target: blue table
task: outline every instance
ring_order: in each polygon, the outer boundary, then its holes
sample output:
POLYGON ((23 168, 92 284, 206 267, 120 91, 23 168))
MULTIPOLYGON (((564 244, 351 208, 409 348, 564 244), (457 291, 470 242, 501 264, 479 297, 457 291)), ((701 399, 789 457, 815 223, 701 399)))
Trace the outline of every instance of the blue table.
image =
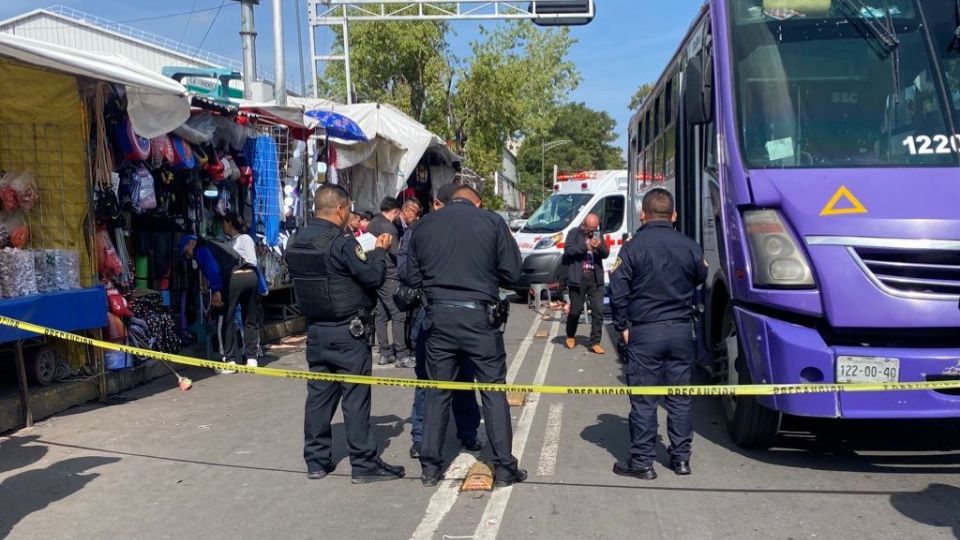
MULTIPOLYGON (((92 288, 53 292, 11 299, 0 300, 0 315, 42 326, 68 332, 87 329, 102 328, 107 325, 107 312, 106 293, 102 286, 92 288)), ((38 337, 35 333, 0 325, 0 343, 15 342, 15 358, 19 381, 21 401, 25 424, 28 428, 33 424, 32 411, 30 406, 22 344, 23 340, 38 337)))
MULTIPOLYGON (((104 288, 99 287, 61 291, 17 298, 0 300, 0 315, 63 331, 71 331, 106 327, 107 323, 107 313, 106 294, 104 288)), ((0 344, 37 337, 34 333, 0 325, 0 344)))

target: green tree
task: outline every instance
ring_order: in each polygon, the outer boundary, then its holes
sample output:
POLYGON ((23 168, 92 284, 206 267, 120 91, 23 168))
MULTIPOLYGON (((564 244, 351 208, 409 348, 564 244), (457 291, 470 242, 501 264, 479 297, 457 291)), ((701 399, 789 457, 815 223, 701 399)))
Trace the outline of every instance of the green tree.
POLYGON ((569 29, 540 30, 528 22, 516 22, 504 25, 491 32, 481 28, 485 38, 471 44, 472 54, 466 66, 458 72, 454 85, 451 120, 465 158, 466 165, 486 179, 485 194, 494 209, 501 203, 492 196, 492 177, 499 168, 503 150, 508 139, 517 139, 544 131, 554 122, 554 110, 578 84, 579 76, 574 65, 566 57, 575 40, 569 36, 569 29))
POLYGON ((628 106, 630 110, 634 111, 639 110, 645 100, 654 90, 654 86, 649 83, 645 83, 640 85, 640 86, 633 95, 628 106))
MULTIPOLYGON (((446 101, 452 75, 447 39, 448 23, 432 21, 383 23, 359 22, 350 24, 351 72, 355 100, 359 102, 379 102, 393 105, 434 130, 442 130, 439 134, 446 134, 446 101)), ((347 96, 344 62, 329 62, 325 68, 324 77, 317 83, 321 94, 342 101, 347 96)), ((342 28, 335 28, 332 53, 342 54, 342 28)))
POLYGON ((620 169, 625 166, 621 149, 614 144, 616 140, 616 121, 605 112, 591 109, 583 103, 568 103, 555 110, 552 116, 555 120, 544 134, 536 134, 525 138, 518 154, 518 173, 521 178, 521 187, 528 195, 528 207, 535 208, 541 203, 541 186, 546 184, 545 194, 550 192, 549 185, 552 181, 552 167, 555 163, 561 171, 620 169), (547 152, 544 161, 545 183, 541 185, 541 149, 544 142, 548 143, 557 140, 571 140, 570 144, 559 146, 547 152))

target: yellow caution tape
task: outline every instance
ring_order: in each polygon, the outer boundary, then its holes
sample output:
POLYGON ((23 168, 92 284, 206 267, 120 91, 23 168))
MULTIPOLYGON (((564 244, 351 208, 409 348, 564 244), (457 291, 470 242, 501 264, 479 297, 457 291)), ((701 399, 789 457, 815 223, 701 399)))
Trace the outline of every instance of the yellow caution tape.
MULTIPOLYGON (((549 394, 608 395, 753 396, 787 395, 817 393, 886 391, 944 390, 960 389, 960 380, 889 383, 791 384, 656 386, 561 386, 419 380, 372 376, 328 373, 238 365, 228 368, 236 372, 282 378, 402 388, 414 388, 448 390, 473 390, 493 392, 515 392, 549 394)), ((0 325, 10 326, 24 331, 79 343, 104 349, 118 351, 142 357, 195 367, 214 369, 225 367, 223 362, 198 359, 180 355, 149 350, 92 339, 71 333, 44 327, 0 315, 0 325)))

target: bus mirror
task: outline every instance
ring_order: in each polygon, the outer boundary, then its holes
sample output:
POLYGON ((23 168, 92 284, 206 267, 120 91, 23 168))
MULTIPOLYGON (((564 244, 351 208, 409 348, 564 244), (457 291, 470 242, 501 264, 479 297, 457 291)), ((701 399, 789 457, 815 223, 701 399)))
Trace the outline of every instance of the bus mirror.
POLYGON ((712 59, 704 60, 704 53, 702 51, 688 61, 684 74, 685 82, 683 97, 684 101, 685 115, 688 123, 692 125, 708 124, 712 121, 713 105, 712 100, 713 92, 712 59))

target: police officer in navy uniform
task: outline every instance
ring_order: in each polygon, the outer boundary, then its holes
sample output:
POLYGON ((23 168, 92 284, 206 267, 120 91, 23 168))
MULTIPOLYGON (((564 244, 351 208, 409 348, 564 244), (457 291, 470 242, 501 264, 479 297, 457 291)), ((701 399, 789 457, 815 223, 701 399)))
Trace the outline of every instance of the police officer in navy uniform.
MULTIPOLYGON (((312 372, 360 375, 372 375, 372 358, 373 312, 379 287, 384 283, 386 272, 385 255, 393 240, 388 234, 378 237, 375 250, 368 256, 351 233, 347 232, 351 206, 349 195, 342 187, 326 183, 315 195, 316 217, 289 242, 286 258, 300 308, 308 320, 306 359, 312 372)), ((310 479, 321 479, 334 470, 332 458, 331 421, 338 404, 342 404, 353 482, 358 484, 403 478, 405 472, 403 467, 389 465, 380 460, 377 445, 370 426, 371 389, 369 385, 308 381, 304 423, 304 455, 310 479)))
MULTIPOLYGON (((426 295, 427 314, 423 327, 426 332, 426 370, 430 380, 452 381, 457 379, 462 363, 472 362, 479 383, 505 383, 507 367, 502 331, 506 305, 499 299, 499 286, 515 283, 521 276, 520 252, 504 220, 494 213, 481 209, 480 195, 468 186, 461 186, 442 211, 430 213, 419 222, 412 235, 408 253, 408 281, 411 287, 422 289, 426 295)), ((509 406, 503 392, 481 392, 483 416, 495 468, 495 487, 505 487, 526 479, 527 472, 518 468, 518 461, 512 454, 512 430, 509 406)), ((438 483, 444 462, 442 452, 450 413, 452 396, 450 390, 427 391, 424 413, 421 458, 423 486, 434 486, 438 483)))
MULTIPOLYGON (((610 278, 611 302, 615 326, 627 344, 627 384, 631 386, 689 385, 695 352, 694 345, 693 306, 695 289, 706 281, 707 269, 702 250, 694 241, 673 228, 676 217, 673 196, 665 189, 655 188, 643 197, 641 217, 643 226, 633 239, 624 246, 614 264, 610 278)), ((629 416, 631 455, 628 462, 615 464, 613 470, 615 474, 649 480, 657 478, 653 465, 656 455, 658 396, 635 395, 630 397, 631 409, 629 416)), ((677 475, 689 475, 692 437, 691 398, 687 396, 665 396, 670 444, 671 467, 677 475)))
MULTIPOLYGON (((477 436, 481 418, 481 414, 476 397, 476 392, 471 390, 452 391, 452 412, 458 437, 463 448, 472 452, 480 452, 482 445, 477 436)), ((426 311, 421 305, 408 320, 412 321, 410 336, 411 341, 414 345, 415 359, 415 373, 418 379, 429 380, 426 370, 426 333, 423 329, 423 323, 426 317, 426 311)), ((416 389, 411 412, 411 433, 412 445, 410 451, 410 458, 419 459, 422 447, 424 407, 428 390, 416 389)), ((401 282, 408 287, 407 257, 410 239, 419 222, 412 225, 402 236, 397 258, 397 267, 401 282)), ((439 211, 451 201, 460 184, 448 183, 439 188, 433 204, 434 212, 439 211)), ((469 360, 460 362, 457 381, 473 383, 475 379, 473 364, 469 360)))

